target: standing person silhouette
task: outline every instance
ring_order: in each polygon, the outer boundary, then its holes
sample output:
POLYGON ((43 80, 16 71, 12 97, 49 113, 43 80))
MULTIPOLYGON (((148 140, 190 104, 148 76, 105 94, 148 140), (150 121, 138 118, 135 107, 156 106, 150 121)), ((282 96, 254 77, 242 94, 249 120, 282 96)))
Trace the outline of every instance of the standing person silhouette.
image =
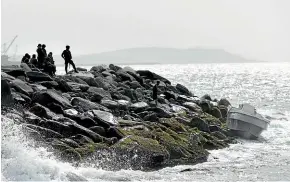
POLYGON ((71 46, 67 45, 65 50, 63 51, 61 55, 62 57, 65 61, 65 70, 67 75, 67 72, 68 74, 67 69, 68 64, 71 64, 73 67, 75 72, 78 73, 78 72, 73 61, 72 60, 72 56, 70 51, 70 47, 71 46))
POLYGON ((45 57, 45 53, 43 52, 42 45, 40 44, 38 44, 37 49, 36 51, 38 56, 37 55, 38 63, 38 68, 40 68, 40 70, 43 66, 44 61, 45 57))

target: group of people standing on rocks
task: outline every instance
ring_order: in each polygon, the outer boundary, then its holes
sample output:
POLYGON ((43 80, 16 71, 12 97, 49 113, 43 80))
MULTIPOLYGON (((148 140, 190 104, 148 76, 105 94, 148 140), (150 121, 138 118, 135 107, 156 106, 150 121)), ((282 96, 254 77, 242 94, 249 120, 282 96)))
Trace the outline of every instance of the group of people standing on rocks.
MULTIPOLYGON (((55 63, 53 57, 53 53, 51 52, 47 53, 45 44, 38 44, 36 52, 37 52, 37 57, 36 59, 36 54, 33 54, 32 57, 27 53, 24 55, 21 61, 22 63, 26 63, 29 67, 33 68, 37 68, 42 71, 47 73, 51 76, 54 76, 56 72, 56 68, 55 63)), ((67 70, 68 64, 72 65, 73 68, 75 72, 78 72, 73 61, 72 60, 72 56, 70 50, 70 46, 67 45, 65 50, 63 51, 61 55, 62 57, 65 61, 65 69, 66 73, 68 73, 67 70)))

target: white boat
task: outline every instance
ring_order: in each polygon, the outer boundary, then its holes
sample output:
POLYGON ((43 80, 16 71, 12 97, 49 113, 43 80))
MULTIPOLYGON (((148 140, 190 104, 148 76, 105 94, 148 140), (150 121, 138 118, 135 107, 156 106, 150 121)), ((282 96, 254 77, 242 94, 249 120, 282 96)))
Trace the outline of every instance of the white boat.
POLYGON ((263 130, 266 130, 270 122, 270 121, 265 118, 261 115, 257 113, 255 107, 252 106, 248 104, 240 104, 238 108, 233 107, 229 109, 227 117, 227 126, 230 130, 231 134, 239 136, 243 138, 250 139, 255 139, 259 137, 263 130))

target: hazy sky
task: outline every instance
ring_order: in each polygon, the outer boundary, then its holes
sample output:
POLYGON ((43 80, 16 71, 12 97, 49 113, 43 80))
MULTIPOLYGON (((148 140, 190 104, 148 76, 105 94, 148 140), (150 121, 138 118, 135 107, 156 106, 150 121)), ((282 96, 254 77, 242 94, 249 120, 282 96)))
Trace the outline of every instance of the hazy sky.
MULTIPOLYGON (((66 44, 70 44, 73 54, 85 54, 125 48, 152 46, 186 48, 200 46, 200 47, 221 48, 231 52, 239 54, 247 58, 270 61, 290 61, 290 0, 2 0, 1 12, 2 16, 2 43, 10 41, 15 35, 19 36, 15 42, 18 46, 18 54, 34 52, 38 43, 45 43, 48 50, 60 55, 66 44)), ((10 54, 16 48, 11 48, 10 54)))

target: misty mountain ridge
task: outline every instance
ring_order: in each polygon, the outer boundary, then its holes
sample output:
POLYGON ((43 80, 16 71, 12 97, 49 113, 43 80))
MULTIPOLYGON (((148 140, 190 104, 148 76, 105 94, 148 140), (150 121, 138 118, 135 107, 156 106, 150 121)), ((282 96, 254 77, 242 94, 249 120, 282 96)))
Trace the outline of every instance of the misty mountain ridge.
POLYGON ((89 65, 93 65, 97 63, 133 64, 172 64, 176 63, 180 64, 201 63, 232 63, 251 62, 255 62, 254 60, 250 60, 242 57, 238 55, 232 54, 221 49, 216 49, 194 48, 184 49, 170 48, 148 47, 144 47, 142 48, 131 48, 92 54, 78 56, 74 56, 74 60, 77 62, 80 61, 84 64, 89 65))

